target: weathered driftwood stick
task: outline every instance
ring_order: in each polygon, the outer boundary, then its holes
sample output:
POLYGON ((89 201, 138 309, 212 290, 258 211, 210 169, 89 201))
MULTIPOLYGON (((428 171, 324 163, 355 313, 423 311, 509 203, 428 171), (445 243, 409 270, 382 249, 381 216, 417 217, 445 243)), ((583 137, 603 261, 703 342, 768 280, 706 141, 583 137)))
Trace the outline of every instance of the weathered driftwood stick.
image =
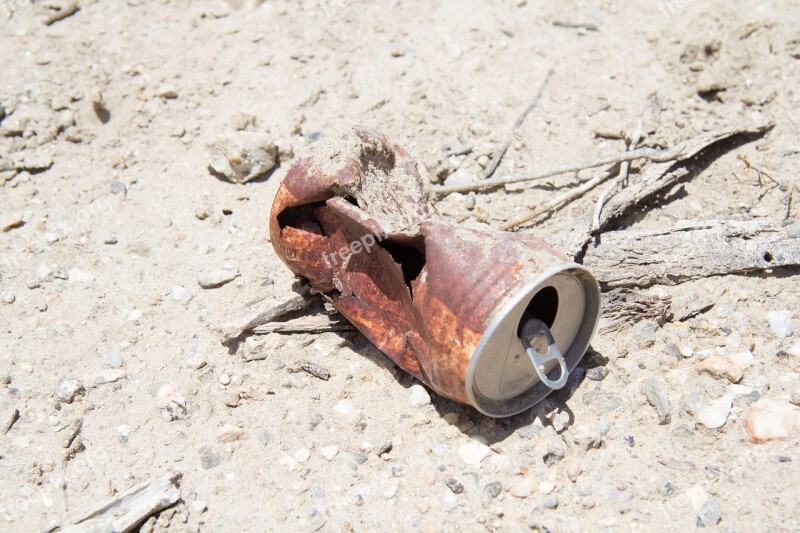
POLYGON ((139 524, 152 515, 175 504, 182 497, 179 487, 180 473, 170 473, 159 478, 141 483, 103 503, 100 507, 82 516, 60 531, 67 533, 89 532, 93 533, 128 532, 134 530, 139 524))
POLYGON ((488 179, 494 174, 514 138, 515 133, 519 130, 526 118, 537 104, 541 97, 547 84, 553 72, 549 69, 537 92, 523 112, 516 120, 512 129, 500 150, 494 154, 484 174, 483 178, 488 179))
POLYGON ((323 314, 317 315, 305 316, 297 319, 285 322, 273 322, 257 326, 253 329, 253 333, 259 335, 273 333, 289 334, 298 333, 348 332, 353 332, 357 331, 355 327, 336 313, 333 319, 330 315, 323 314))
MULTIPOLYGON (((611 218, 617 217, 633 204, 629 203, 637 197, 646 198, 665 187, 659 181, 673 164, 693 157, 709 146, 724 139, 737 135, 761 133, 771 128, 772 124, 753 127, 729 127, 701 134, 668 150, 654 150, 650 148, 642 148, 626 152, 618 162, 630 161, 634 159, 626 158, 629 154, 644 153, 649 153, 654 157, 644 156, 654 162, 648 168, 650 175, 644 175, 637 183, 637 187, 623 190, 609 202, 608 209, 601 215, 599 229, 603 228, 611 218)), ((526 215, 506 223, 500 228, 509 229, 525 223, 541 215, 543 210, 537 208, 526 215)))
POLYGON ((769 221, 728 221, 713 220, 701 222, 687 222, 667 230, 629 230, 605 233, 599 246, 589 247, 584 258, 584 265, 592 271, 605 288, 628 287, 644 288, 657 284, 670 285, 710 276, 751 272, 779 267, 800 265, 800 239, 790 238, 783 229, 769 221))
POLYGON ((700 134, 693 138, 675 145, 671 148, 662 150, 645 147, 619 154, 609 155, 590 161, 560 167, 542 172, 532 172, 509 176, 493 178, 462 185, 432 187, 433 192, 439 197, 456 192, 486 191, 510 184, 538 180, 557 175, 570 173, 597 167, 641 159, 664 163, 684 160, 692 157, 707 146, 734 135, 762 133, 772 127, 772 124, 752 127, 727 127, 700 134))
POLYGON ((667 297, 653 296, 627 288, 618 288, 602 294, 602 311, 599 332, 606 333, 615 331, 627 325, 646 319, 652 319, 661 325, 669 319, 671 299, 667 297))
POLYGON ((680 167, 670 172, 665 172, 673 165, 670 163, 651 163, 638 177, 637 181, 613 197, 604 208, 600 218, 600 222, 598 231, 592 231, 592 218, 587 214, 574 220, 569 229, 553 239, 554 243, 567 254, 577 260, 585 247, 590 241, 593 235, 603 232, 611 223, 621 219, 627 211, 645 201, 650 197, 668 189, 686 175, 688 171, 684 168, 680 167))
POLYGON ((259 326, 272 322, 290 313, 299 311, 306 308, 309 304, 310 300, 310 287, 307 285, 303 285, 296 290, 296 292, 281 302, 265 304, 255 315, 251 314, 244 318, 242 318, 231 324, 218 328, 223 338, 223 342, 227 342, 237 338, 259 326))

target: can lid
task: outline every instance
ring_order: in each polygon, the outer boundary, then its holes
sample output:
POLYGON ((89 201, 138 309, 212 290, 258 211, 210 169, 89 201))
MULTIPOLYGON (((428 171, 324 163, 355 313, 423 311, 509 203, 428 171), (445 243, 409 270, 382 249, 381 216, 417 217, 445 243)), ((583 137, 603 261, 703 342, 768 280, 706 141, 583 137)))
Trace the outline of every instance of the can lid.
POLYGON ((470 361, 466 378, 467 394, 473 406, 485 414, 497 417, 508 416, 524 411, 567 382, 569 372, 573 370, 587 349, 599 319, 600 293, 598 283, 585 268, 572 262, 547 270, 512 296, 498 311, 485 331, 470 361))

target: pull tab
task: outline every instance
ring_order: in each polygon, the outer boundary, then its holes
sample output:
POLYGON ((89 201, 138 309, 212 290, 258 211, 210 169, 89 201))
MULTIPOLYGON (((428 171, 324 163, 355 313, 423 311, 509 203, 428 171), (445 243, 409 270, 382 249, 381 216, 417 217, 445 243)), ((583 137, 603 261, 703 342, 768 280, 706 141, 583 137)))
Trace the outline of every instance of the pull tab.
POLYGON ((568 370, 562 354, 555 341, 550 330, 546 324, 537 318, 529 317, 522 329, 521 339, 531 362, 541 382, 555 391, 560 389, 566 384, 568 377, 568 370), (560 375, 558 379, 553 381, 548 378, 545 372, 546 363, 556 359, 560 369, 560 375))

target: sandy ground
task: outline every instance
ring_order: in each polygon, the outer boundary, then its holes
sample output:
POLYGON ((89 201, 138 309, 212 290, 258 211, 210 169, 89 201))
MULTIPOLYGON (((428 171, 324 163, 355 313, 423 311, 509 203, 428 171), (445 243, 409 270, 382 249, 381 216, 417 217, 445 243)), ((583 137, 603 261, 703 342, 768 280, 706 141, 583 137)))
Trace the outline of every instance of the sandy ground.
MULTIPOLYGON (((538 106, 520 129, 498 173, 547 168, 624 150, 623 141, 597 137, 596 132, 629 130, 654 94, 662 103, 662 114, 643 144, 664 147, 713 127, 748 121, 775 121, 768 136, 723 153, 658 207, 629 222, 639 228, 660 227, 681 219, 766 217, 786 226, 799 215, 789 204, 800 173, 800 8, 796 2, 665 1, 661 2, 387 1, 326 0, 253 2, 80 0, 80 11, 47 27, 41 20, 54 12, 47 1, 1 0, 0 10, 0 223, 0 376, 3 380, 0 437, 0 530, 51 531, 139 482, 174 471, 182 473, 180 503, 146 522, 144 530, 523 530, 690 530, 702 525, 727 530, 800 530, 800 475, 797 439, 751 444, 742 423, 747 410, 756 400, 798 401, 800 350, 796 335, 778 336, 765 317, 773 310, 800 324, 796 270, 721 277, 658 289, 676 299, 713 295, 715 307, 683 323, 644 322, 598 337, 567 389, 524 414, 498 421, 423 391, 359 335, 267 336, 255 361, 225 349, 216 330, 254 300, 279 299, 289 294, 292 275, 275 256, 267 235, 268 211, 278 183, 294 152, 337 125, 367 124, 404 146, 433 181, 458 169, 462 177, 479 174, 551 67, 555 72, 538 106), (264 133, 281 147, 279 168, 245 185, 223 181, 209 173, 209 142, 241 130, 264 133), (697 371, 698 360, 716 355, 732 356, 744 370, 739 384, 697 371), (663 424, 643 389, 654 378, 669 401, 669 421, 663 424), (220 268, 240 275, 217 289, 203 289, 197 280, 220 268), (696 415, 715 401, 724 425, 710 430, 696 415), (331 372, 327 382, 293 369, 309 360, 331 372), (769 172, 779 185, 744 171, 738 153, 769 172), (443 149, 473 145, 468 155, 444 157, 443 149)), ((507 192, 449 197, 439 205, 446 217, 498 225, 553 194, 552 189, 511 187, 507 192)), ((595 193, 530 230, 548 238, 569 227, 574 211, 592 209, 595 193)), ((573 185, 575 175, 552 179, 552 188, 573 185)))

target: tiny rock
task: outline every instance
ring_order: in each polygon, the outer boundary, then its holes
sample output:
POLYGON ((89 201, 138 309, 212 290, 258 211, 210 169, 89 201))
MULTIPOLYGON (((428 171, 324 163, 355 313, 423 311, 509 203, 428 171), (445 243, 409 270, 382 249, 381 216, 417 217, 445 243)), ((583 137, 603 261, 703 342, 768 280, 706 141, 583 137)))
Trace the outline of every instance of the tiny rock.
POLYGON ((262 176, 274 168, 277 162, 278 150, 271 136, 261 133, 242 131, 224 136, 211 143, 208 147, 211 158, 209 169, 216 176, 234 183, 245 183, 262 176))
POLYGON ((326 460, 331 461, 338 455, 339 451, 338 447, 335 445, 329 445, 321 448, 320 451, 323 456, 326 460))
POLYGON ((308 449, 303 448, 293 453, 293 458, 299 463, 305 463, 310 457, 310 453, 308 449))
POLYGON ((174 384, 170 383, 165 383, 158 388, 157 395, 157 405, 160 413, 163 420, 167 421, 171 421, 184 418, 188 412, 186 400, 179 392, 174 384))
POLYGON ((111 369, 105 370, 96 375, 93 380, 93 385, 96 386, 115 382, 127 377, 127 373, 123 370, 118 368, 111 369))
POLYGON ((482 461, 489 455, 491 451, 489 447, 475 440, 471 440, 471 441, 461 446, 458 452, 461 459, 467 465, 475 468, 479 468, 482 461))
POLYGON ((412 406, 421 406, 425 405, 430 404, 431 401, 430 396, 426 389, 422 385, 417 384, 410 386, 409 403, 412 406))
POLYGON ((72 403, 78 396, 82 396, 85 394, 86 390, 82 382, 76 378, 62 378, 59 382, 55 393, 57 400, 63 403, 72 403))
POLYGON ((724 378, 733 383, 737 383, 743 378, 743 372, 742 367, 729 357, 725 356, 712 356, 698 363, 695 368, 699 372, 704 372, 716 377, 724 378))
POLYGON ((668 424, 671 419, 671 408, 668 393, 665 385, 653 376, 651 376, 644 381, 641 388, 651 406, 655 407, 659 420, 659 424, 668 424))
POLYGON ((171 295, 173 299, 181 303, 187 303, 193 298, 193 293, 189 289, 179 286, 174 286, 171 291, 171 295))
POLYGON ((721 515, 718 504, 715 498, 709 495, 702 486, 696 485, 687 490, 686 495, 693 509, 697 515, 698 520, 703 527, 709 527, 717 524, 721 519, 721 515))
POLYGON ((23 217, 21 213, 10 213, 12 214, 7 214, 0 219, 0 231, 7 232, 13 229, 20 227, 24 225, 24 221, 23 217))
POLYGON ((772 311, 767 314, 767 320, 772 331, 780 338, 785 338, 791 335, 793 331, 792 323, 790 318, 786 313, 779 311, 772 311))
POLYGON ((745 416, 744 425, 751 442, 759 444, 775 440, 791 440, 800 433, 800 407, 783 401, 779 401, 767 398, 763 398, 750 406, 745 416))
POLYGON ((732 396, 727 394, 711 402, 699 410, 695 415, 696 421, 710 429, 716 429, 722 427, 726 422, 732 406, 732 396))
POLYGON ((555 489, 556 485, 553 481, 541 481, 538 486, 538 491, 543 494, 549 494, 555 489))
POLYGON ((220 443, 228 443, 243 440, 246 436, 244 429, 231 424, 227 424, 219 428, 217 435, 217 441, 220 443))
POLYGON ((581 466, 577 463, 569 459, 565 459, 564 463, 566 475, 571 482, 575 483, 582 472, 581 466))
POLYGON ((234 267, 229 267, 225 267, 201 272, 198 276, 198 284, 205 289, 209 289, 219 287, 237 278, 240 274, 238 269, 234 267))
POLYGON ((512 485, 510 493, 515 497, 520 498, 526 498, 530 496, 532 492, 534 487, 534 480, 528 477, 524 477, 517 481, 512 485))
POLYGON ((159 87, 157 93, 161 97, 167 99, 174 99, 178 97, 178 93, 176 88, 171 84, 164 84, 159 87))

